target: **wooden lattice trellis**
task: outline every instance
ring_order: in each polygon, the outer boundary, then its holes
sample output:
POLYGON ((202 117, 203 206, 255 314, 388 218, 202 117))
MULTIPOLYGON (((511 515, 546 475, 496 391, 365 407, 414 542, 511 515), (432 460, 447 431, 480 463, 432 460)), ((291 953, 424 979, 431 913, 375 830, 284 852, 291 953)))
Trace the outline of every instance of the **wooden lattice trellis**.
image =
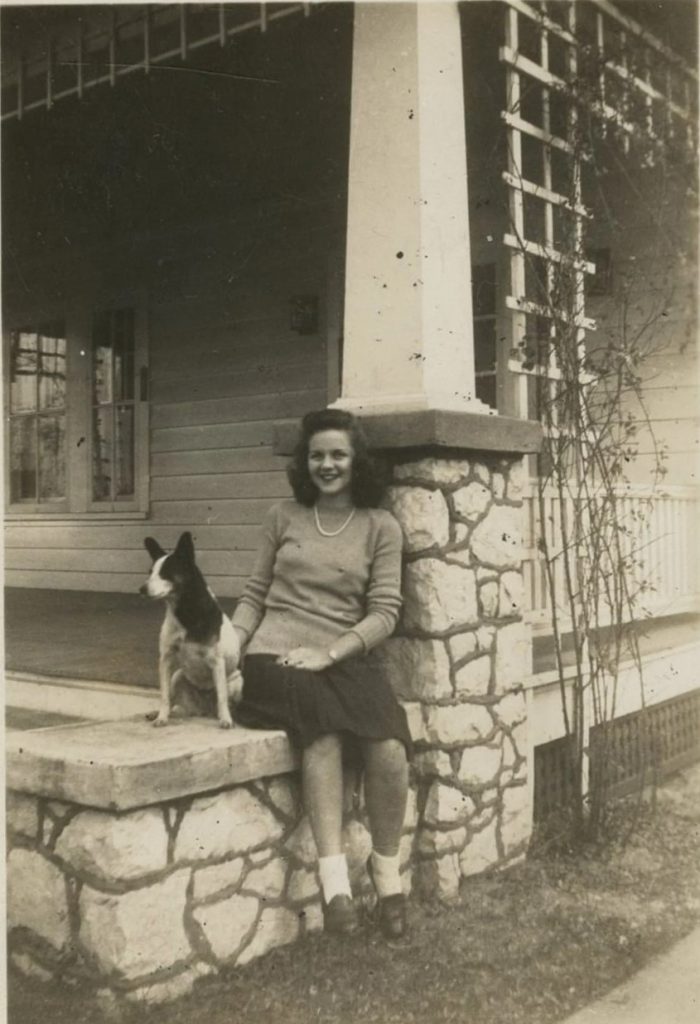
POLYGON ((505 43, 499 55, 506 68, 507 107, 502 114, 508 142, 507 168, 503 176, 508 188, 510 229, 503 238, 510 253, 510 290, 505 301, 511 316, 511 356, 507 367, 515 376, 514 407, 523 419, 537 415, 532 386, 537 379, 547 389, 556 425, 556 394, 561 372, 554 341, 565 324, 582 385, 585 381, 585 334, 596 327, 585 311, 585 277, 597 269, 585 254, 585 222, 590 216, 583 193, 582 166, 592 155, 581 130, 581 111, 594 116, 599 135, 618 141, 623 152, 639 156, 640 163, 648 165, 664 158, 671 144, 695 157, 697 74, 661 42, 607 0, 577 0, 571 3, 530 0, 505 0, 505 43))

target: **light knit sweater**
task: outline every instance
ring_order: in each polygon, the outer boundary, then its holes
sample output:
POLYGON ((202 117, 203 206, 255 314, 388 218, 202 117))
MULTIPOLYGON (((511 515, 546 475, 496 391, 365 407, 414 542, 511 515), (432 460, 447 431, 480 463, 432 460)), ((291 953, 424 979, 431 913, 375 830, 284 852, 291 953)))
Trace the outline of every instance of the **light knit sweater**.
POLYGON ((233 623, 251 637, 247 653, 283 654, 298 646, 318 646, 326 649, 349 631, 358 636, 366 651, 389 636, 395 628, 401 603, 400 591, 402 535, 399 525, 388 511, 377 509, 358 509, 347 527, 335 537, 322 536, 316 527, 313 510, 288 499, 272 507, 263 523, 263 540, 256 565, 232 618, 233 623))

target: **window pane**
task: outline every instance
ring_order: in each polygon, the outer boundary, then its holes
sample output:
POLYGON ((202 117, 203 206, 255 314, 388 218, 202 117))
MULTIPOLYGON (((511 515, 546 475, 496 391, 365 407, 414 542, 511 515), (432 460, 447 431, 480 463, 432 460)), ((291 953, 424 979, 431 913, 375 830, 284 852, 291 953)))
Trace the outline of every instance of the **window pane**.
POLYGON ((120 310, 115 313, 114 370, 114 385, 115 399, 132 399, 134 395, 134 345, 133 310, 120 310))
POLYGON ((117 406, 116 430, 115 470, 116 480, 116 497, 132 496, 134 492, 134 406, 129 406, 117 406))
POLYGON ((39 421, 39 449, 38 453, 39 477, 39 499, 60 498, 65 496, 65 418, 62 414, 57 416, 40 416, 39 421))
POLYGON ((92 489, 94 501, 110 501, 133 496, 135 492, 135 411, 133 404, 135 393, 134 373, 135 369, 134 313, 132 309, 111 309, 96 315, 93 326, 93 480, 92 489))
POLYGON ((12 419, 10 429, 11 497, 13 501, 25 499, 36 499, 36 418, 32 416, 25 416, 12 419))
POLYGON ((38 341, 37 334, 28 330, 12 331, 11 340, 11 410, 15 412, 30 411, 36 409, 36 385, 38 341))
POLYGON ((63 331, 59 325, 42 328, 40 336, 39 377, 39 408, 44 409, 65 409, 66 393, 66 340, 63 336, 63 331))
POLYGON ((109 500, 111 496, 112 458, 113 442, 112 407, 93 409, 93 499, 98 500, 109 500))
POLYGON ((112 354, 111 313, 104 313, 96 316, 93 329, 93 404, 111 403, 113 394, 112 377, 112 354))

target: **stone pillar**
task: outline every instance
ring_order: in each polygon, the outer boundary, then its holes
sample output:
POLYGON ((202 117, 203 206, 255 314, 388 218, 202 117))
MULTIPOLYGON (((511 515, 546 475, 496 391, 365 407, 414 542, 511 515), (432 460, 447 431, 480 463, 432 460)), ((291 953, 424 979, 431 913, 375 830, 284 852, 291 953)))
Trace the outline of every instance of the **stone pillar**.
POLYGON ((417 777, 419 818, 416 849, 419 888, 447 899, 456 893, 461 877, 510 863, 525 852, 531 829, 532 811, 527 776, 527 724, 523 680, 531 671, 531 640, 523 619, 521 528, 524 469, 522 456, 493 453, 436 453, 408 460, 394 452, 394 483, 389 492, 389 507, 401 524, 405 539, 404 607, 400 631, 384 645, 384 659, 399 697, 405 702, 417 750, 413 768, 417 777))
POLYGON ((489 411, 475 396, 464 100, 459 16, 456 3, 356 4, 354 33, 342 394, 336 405, 359 412, 434 409, 489 411))

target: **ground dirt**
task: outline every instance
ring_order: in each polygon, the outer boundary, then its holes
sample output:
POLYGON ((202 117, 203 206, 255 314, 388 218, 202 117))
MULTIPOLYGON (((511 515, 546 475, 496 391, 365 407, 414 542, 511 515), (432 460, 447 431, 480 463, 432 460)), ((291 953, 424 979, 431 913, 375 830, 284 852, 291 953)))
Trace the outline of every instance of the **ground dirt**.
POLYGON ((661 785, 654 802, 631 796, 614 804, 605 844, 576 855, 555 853, 553 844, 533 851, 526 861, 506 871, 466 881, 457 901, 446 907, 411 900, 411 937, 399 947, 387 947, 369 919, 360 934, 348 939, 318 935, 271 954, 241 969, 200 981, 192 994, 177 1003, 158 1008, 101 1006, 88 989, 46 985, 10 974, 9 1024, 106 1024, 117 1019, 126 1024, 306 1024, 423 1024, 443 1021, 458 1024, 547 1024, 558 1021, 617 985, 694 928, 700 920, 700 764, 661 785))

